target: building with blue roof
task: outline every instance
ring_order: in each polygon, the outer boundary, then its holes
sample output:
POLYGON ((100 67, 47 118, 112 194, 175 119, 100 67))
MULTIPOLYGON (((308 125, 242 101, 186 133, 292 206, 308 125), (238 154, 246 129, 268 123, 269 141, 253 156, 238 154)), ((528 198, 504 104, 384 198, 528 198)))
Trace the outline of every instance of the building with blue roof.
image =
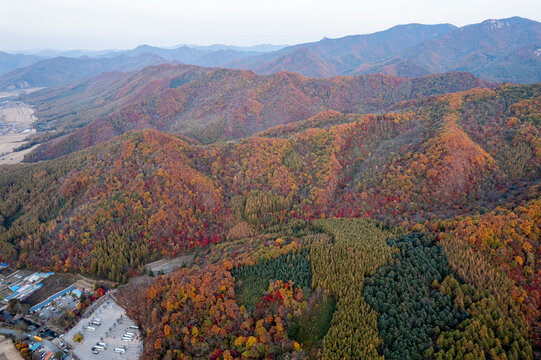
POLYGON ((36 343, 30 347, 29 346, 29 351, 33 352, 34 351, 38 349, 38 348, 42 346, 42 344, 38 342, 39 343, 36 343))
POLYGON ((73 286, 69 286, 69 287, 51 296, 46 300, 30 308, 30 312, 33 312, 38 311, 44 307, 49 305, 53 300, 55 300, 64 295, 71 292, 72 293, 77 297, 80 298, 81 294, 80 290, 79 290, 73 286))

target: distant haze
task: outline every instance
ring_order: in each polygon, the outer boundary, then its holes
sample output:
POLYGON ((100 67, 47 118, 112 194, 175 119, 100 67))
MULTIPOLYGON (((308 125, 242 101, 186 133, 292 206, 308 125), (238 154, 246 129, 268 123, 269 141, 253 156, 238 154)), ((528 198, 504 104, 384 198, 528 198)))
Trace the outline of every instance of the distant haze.
POLYGON ((404 1, 398 0, 376 1, 341 0, 330 1, 318 0, 283 0, 265 1, 243 0, 151 0, 86 0, 6 0, 0 6, 0 50, 7 51, 39 49, 127 49, 142 44, 149 44, 157 46, 172 46, 182 43, 205 45, 221 43, 245 46, 264 43, 291 44, 318 40, 324 37, 336 37, 380 31, 395 25, 415 22, 428 24, 449 23, 459 26, 492 18, 519 16, 541 21, 541 1, 533 0, 458 0, 452 1, 416 0, 404 1))

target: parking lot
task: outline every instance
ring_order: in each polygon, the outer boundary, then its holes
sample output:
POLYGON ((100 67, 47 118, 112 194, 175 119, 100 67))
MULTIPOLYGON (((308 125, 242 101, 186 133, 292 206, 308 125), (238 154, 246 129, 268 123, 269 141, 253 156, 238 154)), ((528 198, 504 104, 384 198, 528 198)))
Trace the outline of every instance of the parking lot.
POLYGON ((73 310, 76 306, 78 302, 78 299, 70 294, 67 294, 61 297, 60 297, 53 302, 47 306, 39 310, 38 316, 44 319, 50 319, 57 318, 61 316, 64 310, 73 310))
POLYGON ((135 326, 135 322, 128 318, 123 308, 110 299, 103 304, 98 307, 91 316, 82 320, 64 336, 64 341, 68 343, 72 346, 74 355, 81 360, 94 359, 138 359, 142 352, 143 346, 139 331, 129 327, 135 326), (104 343, 108 345, 105 350, 97 351, 97 354, 93 353, 92 348, 98 343, 104 343), (78 343, 73 341, 73 337, 79 332, 85 337, 78 343), (134 334, 133 339, 124 341, 123 336, 130 332, 134 334), (113 350, 118 347, 122 347, 126 349, 125 353, 118 353, 113 350), (94 322, 101 324, 99 325, 91 324, 94 322))

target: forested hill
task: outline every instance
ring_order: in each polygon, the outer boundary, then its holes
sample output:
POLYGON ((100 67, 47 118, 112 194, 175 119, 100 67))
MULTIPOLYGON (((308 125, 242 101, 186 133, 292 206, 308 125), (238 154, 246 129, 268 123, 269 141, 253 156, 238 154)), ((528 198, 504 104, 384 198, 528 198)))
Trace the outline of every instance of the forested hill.
POLYGON ((349 217, 369 216, 408 226, 435 218, 446 218, 492 209, 499 204, 513 204, 535 198, 540 174, 539 149, 539 85, 518 87, 504 86, 494 89, 476 89, 403 104, 400 112, 377 115, 342 115, 338 113, 323 113, 305 123, 291 124, 292 129, 286 136, 280 128, 233 143, 227 142, 204 146, 191 144, 175 136, 155 131, 131 132, 99 146, 55 160, 36 164, 3 167, 1 177, 2 200, 0 237, 3 259, 28 265, 104 274, 115 267, 110 276, 119 281, 125 269, 140 270, 138 265, 157 251, 173 255, 186 248, 223 240, 238 222, 256 229, 290 218, 349 217), (100 261, 101 272, 93 264, 112 246, 119 247, 124 255, 115 254, 110 262, 100 261), (141 245, 141 256, 133 256, 133 241, 141 245))
POLYGON ((138 71, 124 72, 107 72, 91 78, 77 81, 70 84, 41 90, 24 96, 24 101, 35 106, 39 117, 38 130, 54 129, 61 132, 72 131, 85 125, 93 120, 110 114, 116 109, 140 102, 165 89, 178 87, 217 69, 186 65, 162 64, 158 66, 149 66, 138 71))
POLYGON ((97 78, 56 89, 42 91, 28 96, 24 100, 35 105, 39 121, 38 126, 41 130, 57 129, 55 134, 72 133, 44 144, 25 159, 31 161, 54 158, 107 140, 129 130, 150 128, 191 137, 203 143, 245 137, 277 125, 302 120, 328 109, 349 113, 385 112, 388 108, 405 100, 419 99, 426 96, 470 89, 476 87, 491 87, 495 85, 479 79, 468 73, 451 73, 408 79, 385 75, 366 75, 354 77, 338 77, 330 79, 310 79, 294 73, 281 73, 265 76, 260 76, 248 71, 202 68, 182 65, 177 67, 169 65, 161 65, 130 74, 103 74, 97 78))
POLYGON ((124 301, 131 315, 140 323, 146 340, 144 359, 179 358, 179 349, 189 356, 208 358, 268 357, 286 353, 295 357, 354 358, 446 358, 455 356, 531 359, 541 320, 541 303, 539 247, 541 156, 540 118, 541 84, 526 86, 501 85, 493 89, 482 88, 400 102, 391 113, 356 115, 327 110, 305 120, 275 127, 245 139, 205 145, 156 130, 131 131, 107 142, 53 160, 0 167, 0 261, 43 270, 71 271, 121 282, 144 271, 144 262, 198 250, 195 267, 157 280, 151 287, 131 289, 142 296, 125 295, 124 301), (370 220, 322 220, 330 218, 373 218, 397 227, 388 227, 370 220), (406 235, 410 230, 427 234, 406 235))

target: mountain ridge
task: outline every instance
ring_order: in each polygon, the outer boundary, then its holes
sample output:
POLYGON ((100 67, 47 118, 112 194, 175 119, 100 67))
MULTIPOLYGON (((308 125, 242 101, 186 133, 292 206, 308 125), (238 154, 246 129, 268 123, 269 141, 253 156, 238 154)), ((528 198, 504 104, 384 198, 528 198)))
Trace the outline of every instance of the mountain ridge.
POLYGON ((108 88, 110 82, 104 82, 102 86, 108 93, 109 102, 90 102, 86 100, 101 96, 102 92, 87 96, 78 89, 99 81, 100 77, 82 83, 73 88, 66 86, 55 91, 45 90, 26 96, 25 101, 35 106, 39 126, 55 126, 58 134, 76 131, 41 146, 28 156, 27 160, 37 160, 63 155, 95 143, 87 140, 88 126, 92 126, 92 133, 101 134, 105 137, 91 137, 98 142, 106 140, 106 135, 116 135, 134 129, 153 128, 194 138, 199 141, 205 143, 248 136, 276 125, 305 119, 324 110, 334 110, 351 113, 377 112, 405 100, 417 99, 426 96, 469 89, 473 87, 491 87, 495 85, 479 79, 467 73, 453 73, 427 76, 415 79, 407 79, 378 74, 353 77, 344 76, 327 79, 313 79, 294 73, 282 72, 261 76, 249 71, 204 68, 182 65, 148 67, 141 72, 118 76, 128 79, 132 76, 131 84, 143 83, 144 87, 126 88, 128 96, 117 101, 108 88), (108 131, 98 132, 97 125, 104 126, 108 131), (72 104, 77 104, 77 113, 73 112, 72 104), (76 120, 82 128, 73 127, 76 120), (63 103, 70 105, 59 110, 63 103))
POLYGON ((0 51, 0 76, 1 76, 9 72, 18 68, 25 67, 37 62, 42 58, 35 55, 13 54, 8 53, 0 51))
POLYGON ((26 67, 13 70, 0 77, 0 89, 9 90, 7 91, 37 87, 49 87, 73 82, 82 78, 95 76, 105 71, 110 71, 117 70, 126 71, 140 69, 149 65, 156 65, 165 62, 163 58, 150 54, 142 54, 135 57, 123 55, 112 58, 93 58, 86 56, 77 58, 61 57, 41 60, 26 67))
MULTIPOLYGON (((492 19, 458 28, 450 24, 425 25, 415 23, 395 26, 385 30, 363 35, 350 35, 335 39, 325 38, 319 41, 283 47, 276 51, 252 52, 257 49, 218 45, 212 46, 181 46, 173 48, 161 48, 148 45, 141 45, 133 49, 106 53, 97 53, 94 63, 105 62, 107 58, 123 56, 156 56, 153 64, 164 63, 180 63, 203 66, 251 70, 262 75, 283 71, 289 71, 316 78, 327 78, 343 75, 357 75, 379 72, 404 77, 412 77, 452 71, 468 71, 490 81, 510 81, 518 83, 531 83, 541 81, 541 56, 536 55, 541 46, 541 23, 521 17, 512 17, 503 19, 492 19)), ((57 73, 55 81, 46 81, 48 75, 38 71, 40 64, 28 64, 35 73, 35 79, 24 78, 24 72, 14 70, 9 74, 0 75, 0 89, 18 88, 32 86, 47 86, 67 83, 83 76, 97 75, 96 71, 83 71, 83 64, 71 70, 65 68, 62 61, 57 60, 56 68, 50 66, 47 71, 57 73)), ((116 69, 124 71, 134 67, 118 65, 116 69)), ((4 54, 13 62, 17 55, 4 54)), ((101 68, 105 71, 111 71, 113 66, 101 68)), ((260 47, 258 51, 273 49, 260 47)), ((6 65, 8 70, 17 65, 6 65)), ((88 61, 81 57, 81 63, 88 61)))
POLYGON ((316 42, 296 45, 282 49, 277 52, 242 59, 229 65, 235 68, 250 69, 262 74, 266 74, 281 70, 288 70, 319 77, 380 72, 406 77, 453 71, 469 71, 494 81, 515 81, 519 83, 532 83, 541 81, 541 58, 537 57, 528 60, 533 63, 524 69, 522 61, 529 56, 516 56, 515 50, 525 47, 541 48, 541 23, 521 17, 512 17, 504 19, 492 19, 458 28, 450 24, 432 25, 409 24, 396 26, 384 31, 363 35, 354 35, 336 39, 326 39, 316 42), (306 48, 330 64, 317 72, 309 67, 305 67, 291 59, 286 60, 282 59, 281 63, 289 63, 286 67, 271 68, 272 62, 278 57, 284 57, 300 48, 306 48), (520 69, 512 76, 491 69, 491 64, 515 53, 515 60, 507 68, 520 69), (532 76, 528 69, 535 69, 532 76), (398 68, 389 64, 401 64, 398 68), (393 36, 397 31, 399 35, 393 36))

